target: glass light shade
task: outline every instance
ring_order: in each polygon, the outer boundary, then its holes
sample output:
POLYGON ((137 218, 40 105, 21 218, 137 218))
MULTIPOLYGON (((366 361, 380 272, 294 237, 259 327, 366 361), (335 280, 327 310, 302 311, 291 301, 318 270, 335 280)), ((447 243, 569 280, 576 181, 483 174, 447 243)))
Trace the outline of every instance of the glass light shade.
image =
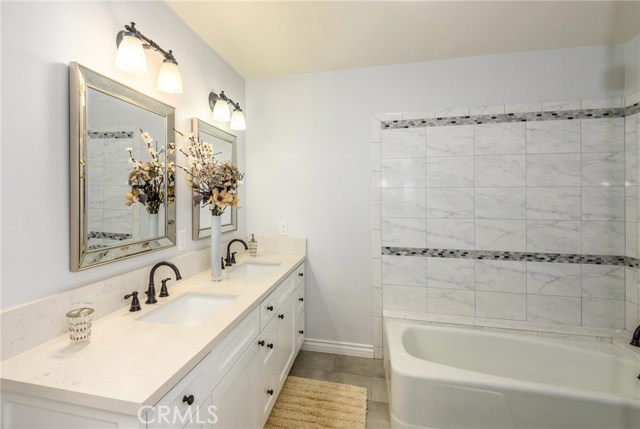
POLYGON ((213 113, 213 120, 221 122, 229 122, 231 118, 231 113, 229 107, 228 102, 220 98, 216 102, 214 106, 213 113))
POLYGON ((118 47, 116 55, 115 65, 117 69, 130 73, 139 74, 143 74, 147 72, 146 61, 142 40, 132 35, 125 35, 122 39, 118 47))
POLYGON ((181 75, 178 66, 175 62, 165 60, 160 68, 157 80, 157 89, 166 93, 182 93, 183 91, 181 75))
POLYGON ((230 129, 233 130, 245 130, 246 128, 246 123, 245 118, 242 111, 239 109, 235 109, 232 114, 231 116, 230 123, 230 129))

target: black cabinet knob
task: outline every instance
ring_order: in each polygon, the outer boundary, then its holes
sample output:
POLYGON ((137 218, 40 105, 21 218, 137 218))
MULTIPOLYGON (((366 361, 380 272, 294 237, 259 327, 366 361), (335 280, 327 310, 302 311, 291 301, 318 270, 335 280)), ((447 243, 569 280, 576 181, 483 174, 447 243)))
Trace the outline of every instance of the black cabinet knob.
POLYGON ((273 389, 269 389, 268 391, 267 389, 267 393, 272 396, 273 396, 274 392, 274 391, 273 389))
POLYGON ((274 309, 274 307, 272 306, 268 306, 266 307, 268 311, 273 311, 274 309))
POLYGON ((267 343, 267 348, 273 349, 274 346, 273 343, 269 343, 268 345, 267 343))
POLYGON ((300 334, 304 334, 304 330, 300 330, 299 333, 300 334))
POLYGON ((301 296, 299 299, 300 302, 303 302, 304 300, 303 296, 302 298, 301 296))
POLYGON ((258 344, 263 347, 265 346, 265 342, 264 340, 260 340, 259 342, 258 340, 258 344))
POLYGON ((281 314, 277 316, 279 317, 277 318, 284 319, 284 314, 281 314))
POLYGON ((186 394, 183 398, 183 404, 185 401, 188 405, 192 405, 193 404, 195 399, 193 395, 186 396, 186 394))
POLYGON ((304 273, 298 273, 299 276, 302 277, 304 276, 304 273))

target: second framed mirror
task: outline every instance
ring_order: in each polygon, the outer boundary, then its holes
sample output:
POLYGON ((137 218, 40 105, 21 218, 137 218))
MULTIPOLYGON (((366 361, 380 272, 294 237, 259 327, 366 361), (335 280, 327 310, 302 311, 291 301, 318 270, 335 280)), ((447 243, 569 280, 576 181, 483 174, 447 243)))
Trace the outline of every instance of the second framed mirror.
MULTIPOLYGON (((236 136, 196 118, 192 119, 192 131, 194 135, 198 140, 211 144, 214 152, 218 161, 222 162, 229 161, 236 165, 236 136)), ((192 235, 194 240, 199 240, 211 236, 211 213, 207 207, 193 206, 192 211, 192 235)), ((237 207, 230 207, 225 211, 221 217, 222 233, 237 230, 237 207)))

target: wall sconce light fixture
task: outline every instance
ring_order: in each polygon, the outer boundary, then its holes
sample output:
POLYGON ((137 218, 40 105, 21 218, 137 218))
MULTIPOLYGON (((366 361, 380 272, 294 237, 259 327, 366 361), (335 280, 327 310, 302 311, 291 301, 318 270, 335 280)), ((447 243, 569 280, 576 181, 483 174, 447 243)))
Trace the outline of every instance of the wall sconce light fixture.
POLYGON ((163 49, 156 43, 139 32, 135 27, 135 23, 131 21, 130 25, 125 25, 125 29, 118 32, 116 39, 117 48, 115 65, 118 69, 129 73, 142 74, 147 73, 145 49, 152 49, 160 53, 164 56, 164 60, 158 74, 157 85, 158 90, 169 93, 183 93, 181 73, 178 68, 178 64, 170 49, 168 52, 163 49))
POLYGON ((213 92, 209 93, 209 104, 213 114, 213 120, 220 122, 230 122, 230 129, 235 130, 246 130, 246 123, 244 115, 240 105, 229 98, 221 91, 219 95, 213 92), (229 105, 233 106, 233 111, 232 113, 229 105))

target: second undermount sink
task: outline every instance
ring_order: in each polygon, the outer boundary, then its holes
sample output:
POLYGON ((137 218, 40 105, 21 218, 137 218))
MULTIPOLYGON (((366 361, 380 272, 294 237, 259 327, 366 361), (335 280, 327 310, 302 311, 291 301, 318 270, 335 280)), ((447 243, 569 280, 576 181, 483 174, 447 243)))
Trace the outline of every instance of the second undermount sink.
POLYGON ((226 296, 192 293, 188 293, 165 304, 160 304, 159 308, 139 318, 136 320, 154 323, 173 324, 194 327, 200 326, 233 301, 236 296, 226 296))
POLYGON ((281 264, 277 263, 264 263, 248 262, 244 262, 230 269, 229 272, 231 274, 239 274, 243 275, 252 276, 266 274, 272 271, 281 264))

